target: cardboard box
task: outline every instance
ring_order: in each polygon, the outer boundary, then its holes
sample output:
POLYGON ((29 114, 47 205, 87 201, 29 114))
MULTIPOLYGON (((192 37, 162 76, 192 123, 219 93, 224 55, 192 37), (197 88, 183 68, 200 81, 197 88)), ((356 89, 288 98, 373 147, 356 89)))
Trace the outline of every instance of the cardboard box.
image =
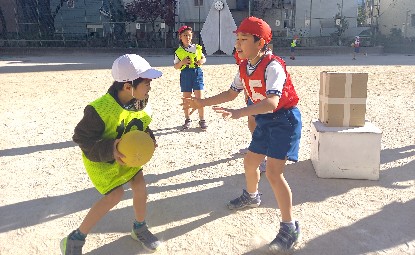
POLYGON ((365 125, 366 101, 367 95, 367 89, 368 73, 349 73, 327 72, 321 72, 320 77, 319 110, 319 120, 326 125, 332 127, 357 127, 365 125))
POLYGON ((310 157, 317 176, 321 178, 340 178, 359 179, 378 180, 380 167, 381 135, 381 130, 370 122, 365 122, 364 127, 328 127, 319 121, 314 120, 311 124, 311 152, 310 157))

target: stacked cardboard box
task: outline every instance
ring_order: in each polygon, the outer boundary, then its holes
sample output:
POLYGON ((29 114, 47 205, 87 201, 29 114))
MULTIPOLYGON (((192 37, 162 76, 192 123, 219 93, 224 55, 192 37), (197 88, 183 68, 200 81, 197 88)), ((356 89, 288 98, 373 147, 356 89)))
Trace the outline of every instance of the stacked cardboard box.
POLYGON ((311 160, 318 177, 325 178, 341 178, 379 180, 381 139, 381 130, 368 121, 365 122, 368 73, 351 73, 321 72, 319 101, 319 121, 313 121, 311 124, 311 160))
POLYGON ((365 125, 366 102, 367 94, 367 89, 368 73, 348 73, 326 72, 321 72, 320 77, 320 85, 319 120, 327 126, 332 127, 361 127, 365 125))

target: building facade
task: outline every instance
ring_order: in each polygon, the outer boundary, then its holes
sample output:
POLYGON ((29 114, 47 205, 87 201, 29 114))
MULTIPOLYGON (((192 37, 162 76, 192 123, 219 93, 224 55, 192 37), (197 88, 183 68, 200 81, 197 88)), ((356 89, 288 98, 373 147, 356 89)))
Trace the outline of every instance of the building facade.
POLYGON ((378 28, 381 34, 386 35, 391 35, 394 31, 400 33, 401 33, 402 37, 407 38, 415 37, 415 0, 402 0, 398 1, 394 0, 382 0, 379 10, 378 17, 378 28))

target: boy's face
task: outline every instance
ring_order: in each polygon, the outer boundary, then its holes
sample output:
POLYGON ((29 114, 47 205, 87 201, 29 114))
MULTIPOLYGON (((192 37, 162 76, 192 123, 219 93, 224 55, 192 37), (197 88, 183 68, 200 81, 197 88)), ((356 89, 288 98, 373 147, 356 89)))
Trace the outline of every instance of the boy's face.
POLYGON ((149 97, 149 94, 148 94, 151 89, 151 83, 152 79, 146 79, 139 83, 138 85, 133 91, 134 98, 141 100, 145 99, 149 97))
POLYGON ((262 47, 261 44, 261 39, 256 42, 254 42, 254 35, 245 33, 239 32, 238 31, 235 46, 237 53, 239 58, 244 59, 254 59, 258 54, 262 47))
POLYGON ((185 47, 186 47, 191 44, 193 34, 192 33, 190 30, 185 30, 185 31, 181 33, 179 37, 185 47))

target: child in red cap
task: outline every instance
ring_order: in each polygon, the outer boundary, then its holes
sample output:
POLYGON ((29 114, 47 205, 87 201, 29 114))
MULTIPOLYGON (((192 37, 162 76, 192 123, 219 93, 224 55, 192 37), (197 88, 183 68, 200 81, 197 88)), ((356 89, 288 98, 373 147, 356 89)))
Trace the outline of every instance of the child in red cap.
MULTIPOLYGON (((180 86, 184 98, 191 97, 193 92, 196 98, 202 98, 203 94, 202 93, 204 89, 203 72, 200 66, 206 62, 206 59, 202 51, 202 46, 196 44, 192 44, 192 28, 188 26, 183 26, 178 29, 180 45, 176 51, 175 51, 174 68, 181 70, 180 77, 180 86)), ((208 127, 204 118, 204 108, 198 109, 199 115, 199 124, 201 129, 205 131, 208 127)), ((182 127, 184 130, 189 128, 191 123, 190 117, 190 113, 188 109, 184 109, 185 121, 184 125, 182 127)))
POLYGON ((298 98, 284 61, 279 57, 272 54, 266 54, 267 45, 272 39, 271 29, 267 23, 261 19, 254 17, 250 17, 243 20, 236 31, 237 37, 235 47, 239 58, 244 59, 239 65, 239 71, 235 77, 230 89, 212 97, 203 99, 191 98, 184 99, 183 108, 200 108, 206 106, 221 104, 235 99, 241 91, 245 90, 248 96, 254 104, 240 109, 232 109, 214 106, 214 110, 226 119, 237 119, 251 115, 255 115, 256 128, 253 133, 249 149, 244 159, 246 187, 243 191, 242 195, 230 201, 227 205, 229 209, 234 210, 250 207, 258 207, 261 202, 258 186, 260 175, 258 167, 267 156, 266 174, 281 212, 281 218, 280 229, 274 240, 270 243, 269 248, 272 252, 289 252, 299 240, 300 230, 299 223, 293 219, 292 206, 292 194, 289 186, 283 175, 286 161, 297 161, 300 141, 302 123, 300 111, 297 107, 298 98))

